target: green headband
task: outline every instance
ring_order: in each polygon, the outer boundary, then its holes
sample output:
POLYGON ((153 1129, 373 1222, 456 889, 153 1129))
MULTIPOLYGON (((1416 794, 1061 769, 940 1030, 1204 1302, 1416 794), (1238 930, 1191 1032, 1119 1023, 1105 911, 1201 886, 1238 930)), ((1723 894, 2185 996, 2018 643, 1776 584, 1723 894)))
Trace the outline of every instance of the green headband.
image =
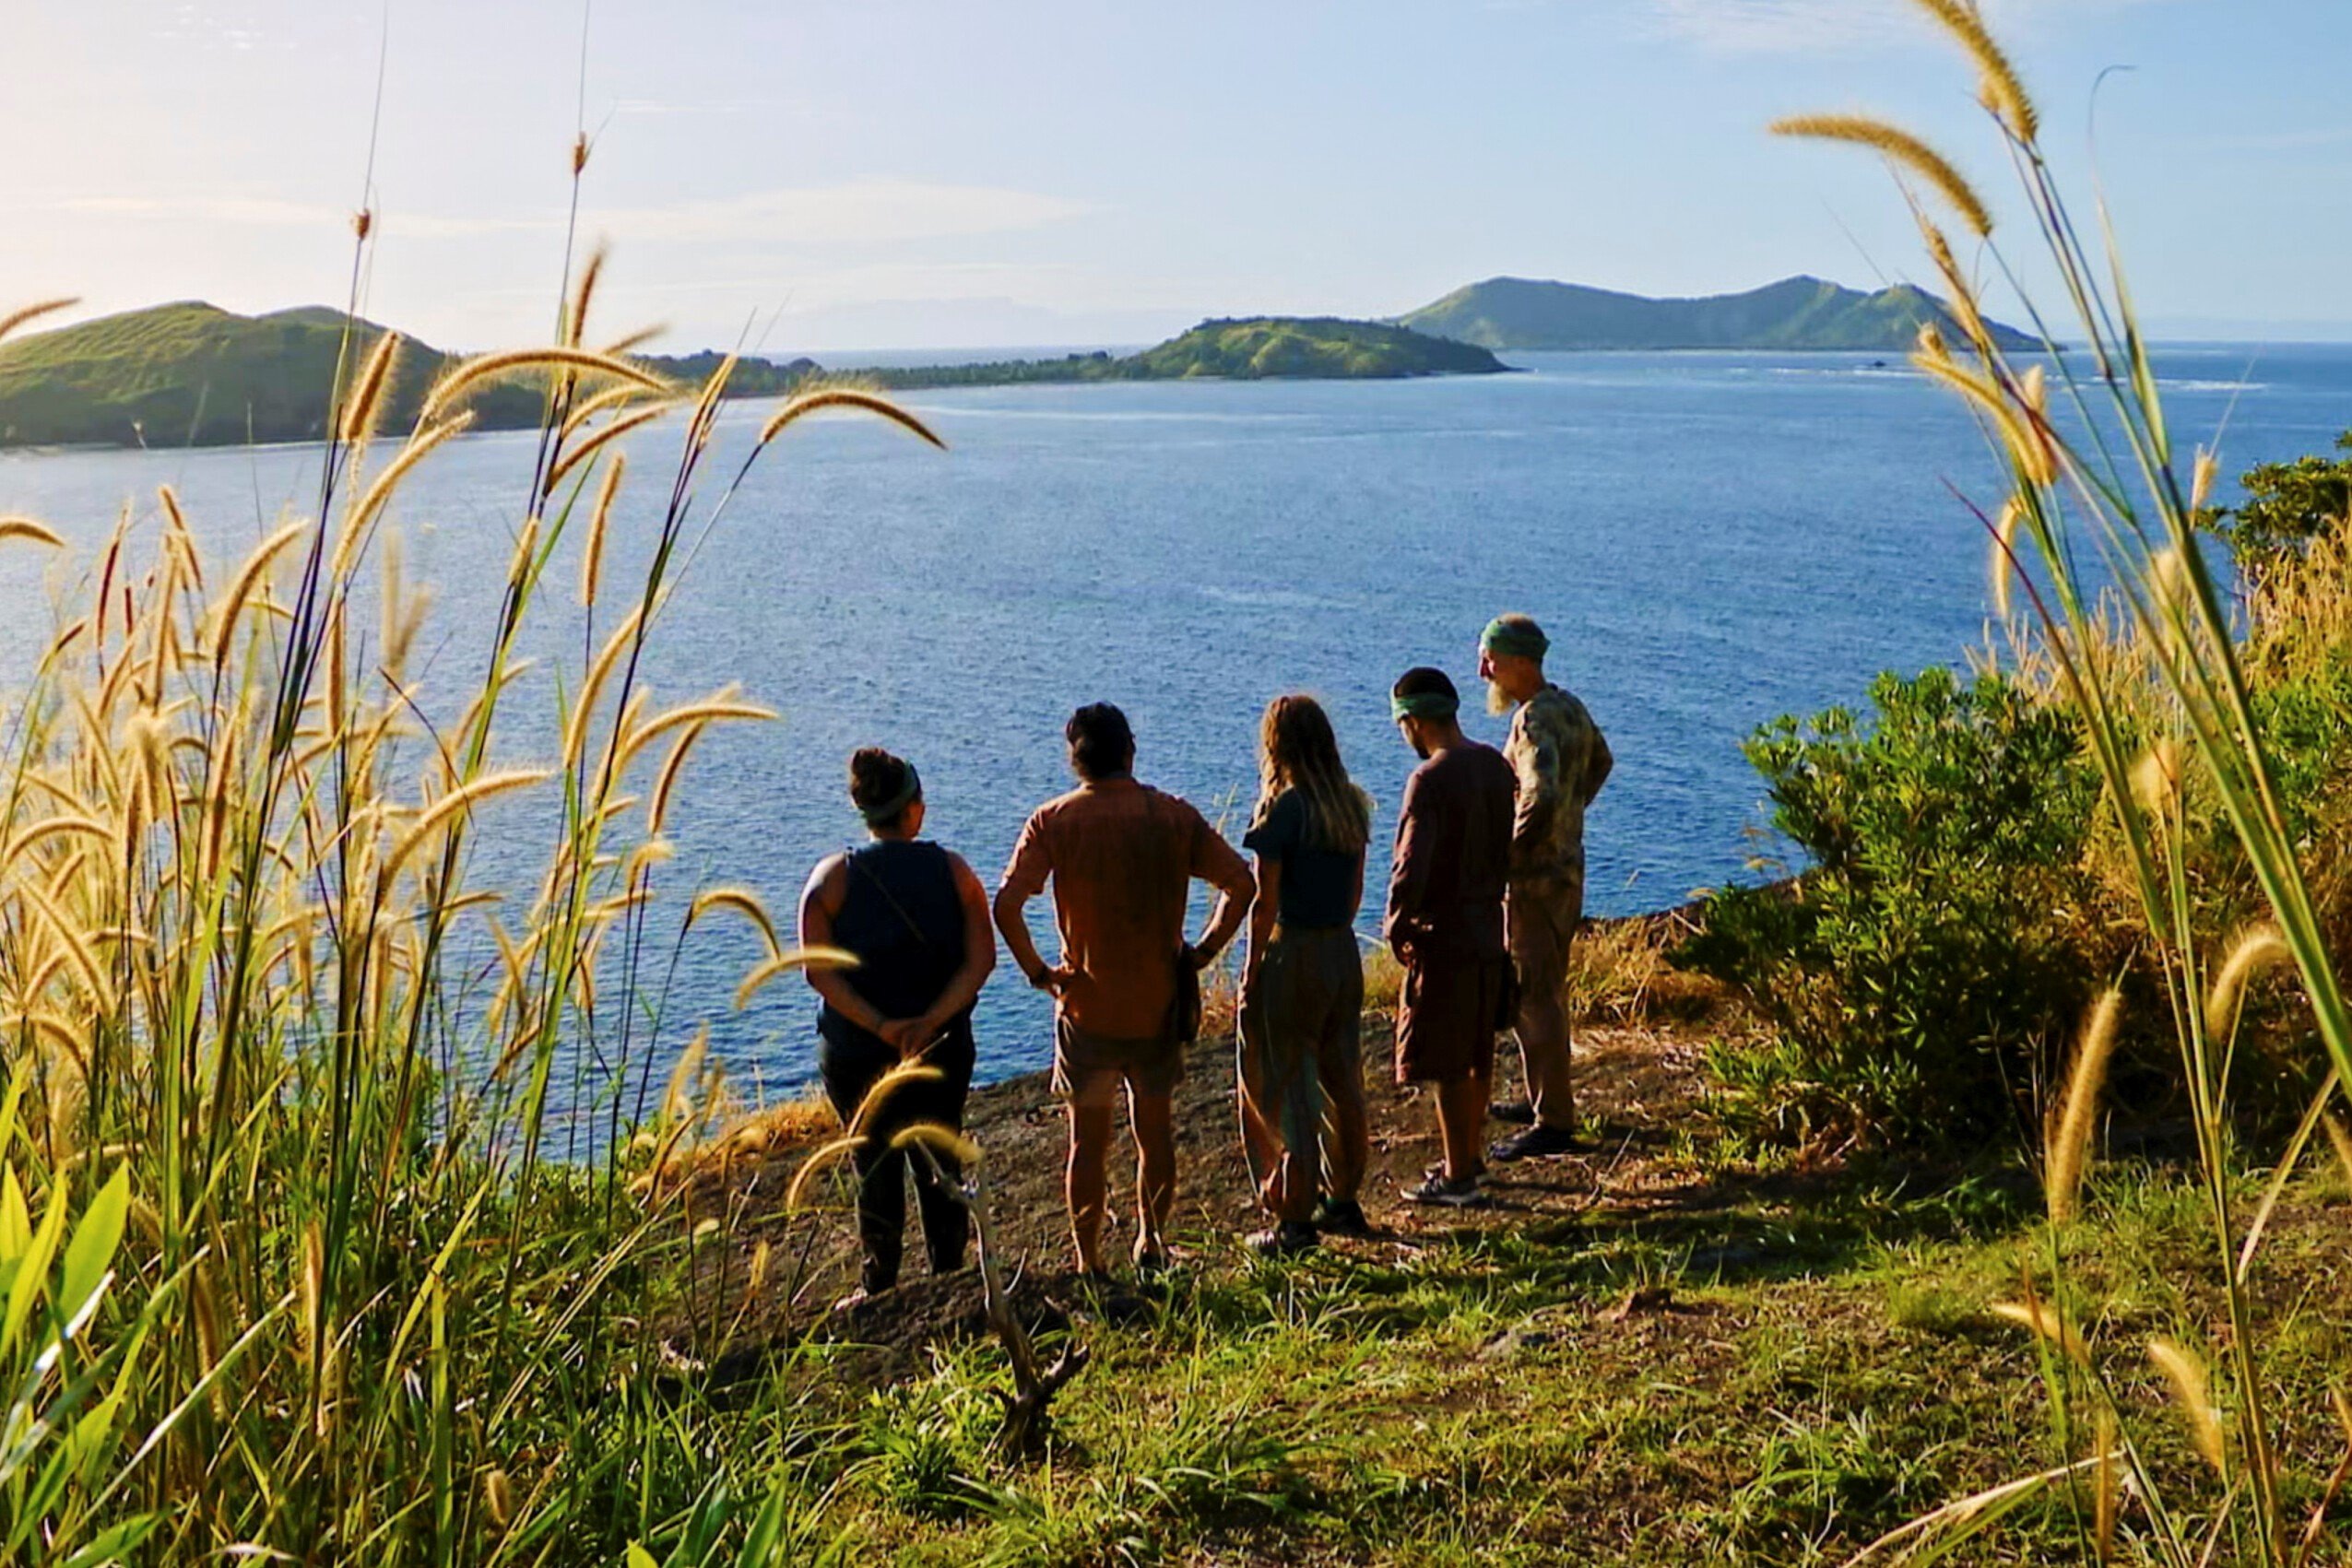
POLYGON ((1404 695, 1393 695, 1391 703, 1392 720, 1400 722, 1408 717, 1414 717, 1440 721, 1455 717, 1459 712, 1460 703, 1457 696, 1435 690, 1404 695))
POLYGON ((880 826, 888 823, 897 817, 920 796, 920 781, 914 764, 910 761, 904 763, 907 778, 903 789, 888 802, 882 805, 859 810, 862 819, 869 827, 880 826))
POLYGON ((1487 624, 1481 636, 1481 645, 1491 654, 1541 659, 1548 650, 1549 640, 1541 631, 1531 624, 1507 622, 1501 617, 1487 624))

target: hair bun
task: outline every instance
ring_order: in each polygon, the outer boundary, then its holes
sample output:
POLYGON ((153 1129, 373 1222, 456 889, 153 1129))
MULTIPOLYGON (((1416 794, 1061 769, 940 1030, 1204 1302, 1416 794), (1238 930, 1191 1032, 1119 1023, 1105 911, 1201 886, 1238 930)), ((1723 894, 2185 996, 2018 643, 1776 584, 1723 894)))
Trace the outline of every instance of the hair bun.
POLYGON ((871 810, 893 800, 905 787, 909 772, 905 761, 881 747, 865 747, 854 751, 849 760, 848 769, 850 799, 861 811, 871 810))

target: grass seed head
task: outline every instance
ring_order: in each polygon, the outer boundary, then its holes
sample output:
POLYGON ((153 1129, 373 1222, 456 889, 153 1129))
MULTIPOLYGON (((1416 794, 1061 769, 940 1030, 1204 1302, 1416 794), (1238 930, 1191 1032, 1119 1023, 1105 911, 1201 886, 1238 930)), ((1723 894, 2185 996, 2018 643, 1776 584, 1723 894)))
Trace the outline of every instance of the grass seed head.
POLYGON ((1968 0, 1918 0, 1918 4, 1956 41, 1974 61, 1980 74, 1980 100, 2017 141, 2029 144, 2038 137, 2038 113, 2012 63, 1989 31, 1977 6, 1968 0))
POLYGON ((1918 136, 1876 117, 1855 114, 1809 114, 1785 117, 1768 126, 1772 134, 1804 138, 1837 141, 1867 147, 1879 152, 1897 167, 1907 170, 1936 192, 1980 238, 1990 236, 1993 226, 1988 206, 1954 164, 1918 136))
POLYGON ((2221 1422, 2212 1401, 2209 1383, 2203 1362, 2184 1347, 2172 1340, 2159 1337, 2149 1340, 2148 1357, 2168 1380, 2192 1442, 2201 1456, 2226 1480, 2228 1474, 2226 1445, 2221 1422))
POLYGON ((2108 1064, 2116 1042, 2121 990, 2110 986, 2094 1004, 2078 1043, 2061 1111, 2047 1138, 2045 1183, 2048 1209, 2052 1222, 2063 1222, 2075 1217, 2091 1134, 2095 1126, 2108 1064))

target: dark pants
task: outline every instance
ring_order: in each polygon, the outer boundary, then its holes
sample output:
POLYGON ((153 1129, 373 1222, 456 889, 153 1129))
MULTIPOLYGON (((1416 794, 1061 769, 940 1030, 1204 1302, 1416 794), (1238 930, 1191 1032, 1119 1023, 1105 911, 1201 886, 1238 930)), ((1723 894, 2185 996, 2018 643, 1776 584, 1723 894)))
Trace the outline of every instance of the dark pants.
MULTIPOLYGON (((912 1173, 932 1272, 944 1273, 963 1267, 970 1219, 957 1197, 944 1188, 933 1158, 951 1182, 961 1177, 960 1166, 953 1158, 932 1150, 932 1158, 890 1147, 895 1134, 908 1126, 929 1121, 960 1132, 975 1058, 974 1040, 967 1030, 953 1032, 935 1044, 923 1060, 946 1074, 943 1079, 916 1081, 898 1086, 874 1112, 852 1162, 859 1179, 859 1234, 865 1256, 860 1283, 870 1292, 891 1288, 898 1279, 903 1251, 906 1175, 912 1173)), ((827 1039, 821 1045, 818 1065, 825 1093, 846 1126, 874 1085, 899 1059, 881 1043, 827 1039)))

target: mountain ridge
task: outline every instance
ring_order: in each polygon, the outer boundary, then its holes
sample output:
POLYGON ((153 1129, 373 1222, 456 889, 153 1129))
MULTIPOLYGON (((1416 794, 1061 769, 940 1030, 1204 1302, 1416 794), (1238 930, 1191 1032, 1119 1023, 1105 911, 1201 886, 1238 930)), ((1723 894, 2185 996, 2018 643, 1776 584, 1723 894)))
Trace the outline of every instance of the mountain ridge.
MULTIPOLYGON (((1742 293, 1684 297, 1655 297, 1552 280, 1499 276, 1465 286, 1393 320, 1412 330, 1492 349, 1702 349, 1902 351, 1910 348, 1921 325, 1932 321, 1956 340, 1962 334, 1943 301, 1907 283, 1866 293, 1802 273, 1742 293)), ((2038 338, 1994 322, 1994 341, 2005 350, 2028 351, 2043 347, 2038 338)))
MULTIPOLYGON (((304 305, 246 317, 200 301, 182 301, 78 323, 0 344, 0 448, 47 445, 191 446, 324 439, 337 375, 349 376, 387 328, 353 317, 330 308, 304 305)), ((1384 323, 1326 317, 1211 318, 1151 348, 1117 359, 1106 353, 975 364, 857 369, 839 377, 880 388, 1188 379, 1378 379, 1505 371, 1490 351, 1384 323)), ((412 425, 429 388, 461 357, 408 336, 389 384, 380 426, 392 430, 412 425)), ((479 430, 535 428, 544 412, 542 393, 526 380, 484 386, 467 401, 479 430)), ((828 372, 812 359, 738 360, 726 395, 750 397, 780 395, 828 372)), ((725 357, 708 350, 690 354, 633 356, 647 370, 685 384, 702 383, 725 357)))

